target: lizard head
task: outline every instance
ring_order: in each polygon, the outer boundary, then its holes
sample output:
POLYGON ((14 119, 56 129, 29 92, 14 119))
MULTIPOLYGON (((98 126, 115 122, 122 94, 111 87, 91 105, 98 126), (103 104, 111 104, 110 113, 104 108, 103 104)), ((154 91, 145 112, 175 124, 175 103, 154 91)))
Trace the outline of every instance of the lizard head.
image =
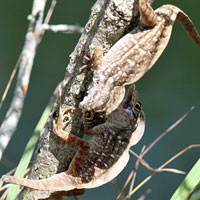
POLYGON ((132 136, 131 136, 129 145, 130 147, 138 143, 142 137, 144 133, 145 125, 145 116, 143 111, 142 110, 142 106, 141 102, 139 98, 139 95, 134 84, 132 84, 129 88, 125 98, 124 99, 121 105, 122 105, 123 109, 129 114, 131 121, 130 119, 133 129, 132 136))
POLYGON ((130 129, 134 132, 137 128, 139 126, 142 124, 143 127, 144 125, 144 120, 145 122, 144 114, 142 110, 142 106, 141 102, 139 98, 139 95, 134 84, 132 84, 129 88, 124 99, 119 107, 115 110, 109 115, 107 117, 107 121, 113 125, 114 126, 120 127, 125 130, 126 129, 130 129))
POLYGON ((141 102, 139 98, 139 95, 136 89, 136 87, 133 83, 129 88, 125 98, 122 103, 122 106, 128 114, 132 115, 133 118, 137 120, 137 119, 142 111, 142 106, 141 102))

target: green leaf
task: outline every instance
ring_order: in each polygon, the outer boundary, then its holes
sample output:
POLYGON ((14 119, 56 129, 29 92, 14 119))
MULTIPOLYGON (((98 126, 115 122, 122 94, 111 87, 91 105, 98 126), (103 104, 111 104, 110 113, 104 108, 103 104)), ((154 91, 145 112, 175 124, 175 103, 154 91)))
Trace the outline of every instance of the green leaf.
MULTIPOLYGON (((50 109, 48 105, 43 113, 41 118, 37 125, 33 134, 26 146, 24 153, 19 163, 15 173, 14 176, 20 177, 24 177, 25 172, 28 166, 34 151, 36 145, 39 137, 39 135, 46 122, 50 112, 50 109)), ((16 185, 12 185, 9 190, 6 200, 12 200, 16 199, 19 192, 20 186, 16 185)))
POLYGON ((190 171, 181 184, 177 189, 173 195, 170 200, 184 200, 188 198, 192 192, 194 192, 200 185, 200 159, 199 159, 190 171))

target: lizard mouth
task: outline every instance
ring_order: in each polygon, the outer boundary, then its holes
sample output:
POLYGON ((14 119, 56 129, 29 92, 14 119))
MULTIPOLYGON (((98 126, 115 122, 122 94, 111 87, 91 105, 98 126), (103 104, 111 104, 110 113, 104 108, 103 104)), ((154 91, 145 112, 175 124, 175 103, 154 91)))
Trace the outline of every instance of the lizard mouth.
POLYGON ((132 112, 132 110, 130 106, 126 108, 125 107, 126 114, 127 112, 130 116, 132 112))
POLYGON ((134 84, 132 84, 129 88, 128 92, 127 92, 125 100, 121 104, 127 114, 132 115, 133 115, 134 118, 137 119, 139 114, 140 113, 142 109, 142 105, 138 97, 138 94, 136 88, 134 84))

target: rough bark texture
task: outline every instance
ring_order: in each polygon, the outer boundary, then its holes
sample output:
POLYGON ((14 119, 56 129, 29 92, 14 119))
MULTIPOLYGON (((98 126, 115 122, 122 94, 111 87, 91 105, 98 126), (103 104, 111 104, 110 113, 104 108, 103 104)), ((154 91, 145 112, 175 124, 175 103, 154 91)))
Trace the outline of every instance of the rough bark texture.
MULTIPOLYGON (((118 41, 121 37, 138 25, 138 0, 98 0, 93 7, 91 13, 89 20, 81 37, 74 51, 70 56, 70 62, 67 67, 65 77, 63 82, 62 107, 69 106, 73 106, 77 107, 82 100, 87 91, 87 87, 91 81, 92 75, 90 68, 82 71, 79 70, 86 62, 82 55, 88 55, 88 46, 91 45, 95 46, 102 45, 105 53, 106 53, 114 43, 118 41)), ((66 171, 77 148, 75 148, 65 143, 52 132, 52 116, 58 108, 57 102, 55 103, 50 116, 44 128, 41 133, 38 147, 35 153, 35 157, 30 176, 31 179, 44 179, 62 171, 66 171)), ((83 136, 82 117, 82 112, 74 112, 71 122, 65 129, 72 132, 72 133, 81 137, 83 136)), ((40 191, 31 191, 29 194, 27 199, 31 200, 40 199, 50 194, 50 192, 40 191)))

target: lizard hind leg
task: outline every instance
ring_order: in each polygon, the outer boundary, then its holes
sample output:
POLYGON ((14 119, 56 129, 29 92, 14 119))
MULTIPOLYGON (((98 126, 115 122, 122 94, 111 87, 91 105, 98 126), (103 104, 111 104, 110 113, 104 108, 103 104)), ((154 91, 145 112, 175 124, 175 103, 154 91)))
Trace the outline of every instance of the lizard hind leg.
POLYGON ((156 14, 151 6, 147 1, 148 0, 139 0, 139 5, 140 17, 143 24, 147 26, 154 27, 156 25, 157 21, 157 16, 158 18, 157 14, 156 14))
POLYGON ((88 64, 83 66, 80 68, 80 72, 81 72, 85 69, 89 67, 87 66, 92 66, 93 71, 94 70, 98 70, 102 65, 103 55, 103 48, 102 46, 98 46, 94 48, 94 51, 90 45, 89 47, 89 57, 85 56, 84 57, 85 59, 89 61, 89 63, 88 64))
MULTIPOLYGON (((191 20, 182 10, 175 6, 171 5, 167 5, 163 6, 163 9, 160 14, 169 16, 169 13, 164 13, 167 11, 171 10, 173 14, 174 16, 175 14, 175 18, 171 18, 172 21, 174 22, 176 18, 177 18, 193 41, 200 47, 200 36, 196 28, 191 20)), ((139 5, 140 17, 143 24, 147 26, 154 27, 157 23, 159 21, 157 13, 155 12, 154 11, 150 4, 146 1, 148 0, 139 0, 139 5)))

